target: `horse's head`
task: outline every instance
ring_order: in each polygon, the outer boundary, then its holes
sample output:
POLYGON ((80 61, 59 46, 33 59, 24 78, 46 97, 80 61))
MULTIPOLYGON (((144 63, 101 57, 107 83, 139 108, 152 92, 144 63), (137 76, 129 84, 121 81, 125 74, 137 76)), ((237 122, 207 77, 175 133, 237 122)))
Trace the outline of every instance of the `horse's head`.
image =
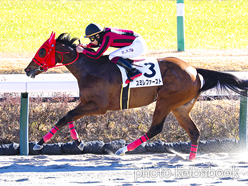
POLYGON ((56 41, 55 37, 55 33, 53 31, 50 37, 40 48, 37 52, 32 60, 29 64, 25 69, 26 75, 29 76, 33 78, 37 75, 48 70, 50 68, 52 68, 56 66, 61 66, 68 65, 76 61, 77 60, 79 55, 78 54, 75 49, 75 44, 72 43, 78 38, 75 38, 71 40, 69 34, 61 34, 57 39, 56 41), (62 64, 60 65, 56 65, 58 62, 62 64), (76 58, 74 57, 76 52, 77 55, 76 58), (64 56, 63 55, 63 54, 69 54, 64 56), (75 60, 73 62, 71 59, 75 60))

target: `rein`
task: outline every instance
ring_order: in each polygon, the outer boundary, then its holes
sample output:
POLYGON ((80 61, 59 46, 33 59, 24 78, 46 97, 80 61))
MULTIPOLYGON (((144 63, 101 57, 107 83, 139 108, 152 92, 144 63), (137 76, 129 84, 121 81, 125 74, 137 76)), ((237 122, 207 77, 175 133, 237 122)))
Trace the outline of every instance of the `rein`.
MULTIPOLYGON (((79 53, 77 51, 77 55, 75 59, 76 60, 74 60, 71 62, 64 64, 59 65, 55 65, 54 67, 63 66, 69 65, 75 62, 76 62, 79 57, 79 53)), ((65 52, 55 51, 60 54, 61 54, 62 58, 61 62, 58 63, 63 63, 63 58, 64 60, 63 55, 63 53, 71 53, 69 52, 65 52)), ((52 68, 52 67, 51 66, 51 68, 52 68)))

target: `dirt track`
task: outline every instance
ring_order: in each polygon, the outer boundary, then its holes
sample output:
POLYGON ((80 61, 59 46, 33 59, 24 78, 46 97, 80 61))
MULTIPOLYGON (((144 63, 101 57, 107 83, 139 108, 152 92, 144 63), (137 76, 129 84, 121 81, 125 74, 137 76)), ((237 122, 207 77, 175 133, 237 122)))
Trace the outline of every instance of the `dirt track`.
MULTIPOLYGON (((187 62, 196 67, 221 71, 248 71, 248 50, 240 50, 237 49, 233 50, 186 50, 185 52, 181 52, 170 50, 150 50, 146 53, 145 57, 156 57, 160 58, 165 57, 177 57, 187 62)), ((7 74, 24 73, 23 69, 24 69, 31 60, 34 54, 16 54, 0 53, 0 74, 7 74)), ((59 68, 50 69, 48 73, 61 73, 68 72, 66 68, 62 67, 57 67, 59 68)))
MULTIPOLYGON (((136 155, 117 156, 115 155, 97 155, 91 154, 67 156, 48 156, 44 155, 36 156, 0 156, 0 181, 1 185, 77 185, 81 184, 100 185, 158 185, 164 185, 168 183, 172 185, 247 185, 248 165, 247 158, 247 154, 230 154, 226 153, 202 154, 198 154, 196 161, 192 162, 187 161, 176 155, 163 153, 164 154, 136 155)), ((182 154, 186 159, 188 155, 182 154)))

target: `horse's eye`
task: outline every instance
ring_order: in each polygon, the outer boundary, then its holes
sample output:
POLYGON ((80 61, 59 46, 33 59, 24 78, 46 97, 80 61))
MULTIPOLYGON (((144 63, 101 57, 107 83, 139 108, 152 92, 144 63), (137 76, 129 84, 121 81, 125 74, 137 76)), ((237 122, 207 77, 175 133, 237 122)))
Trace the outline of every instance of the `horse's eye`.
POLYGON ((40 58, 44 58, 46 55, 46 51, 43 47, 41 50, 40 48, 39 55, 40 58))

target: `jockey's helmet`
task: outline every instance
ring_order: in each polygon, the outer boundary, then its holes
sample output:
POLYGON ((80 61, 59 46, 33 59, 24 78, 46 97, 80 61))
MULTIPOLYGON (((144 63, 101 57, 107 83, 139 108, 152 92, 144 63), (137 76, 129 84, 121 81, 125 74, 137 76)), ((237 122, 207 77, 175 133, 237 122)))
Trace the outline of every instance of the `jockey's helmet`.
POLYGON ((88 25, 85 30, 85 38, 89 38, 89 37, 94 35, 103 31, 103 28, 99 25, 95 23, 92 23, 88 25))

